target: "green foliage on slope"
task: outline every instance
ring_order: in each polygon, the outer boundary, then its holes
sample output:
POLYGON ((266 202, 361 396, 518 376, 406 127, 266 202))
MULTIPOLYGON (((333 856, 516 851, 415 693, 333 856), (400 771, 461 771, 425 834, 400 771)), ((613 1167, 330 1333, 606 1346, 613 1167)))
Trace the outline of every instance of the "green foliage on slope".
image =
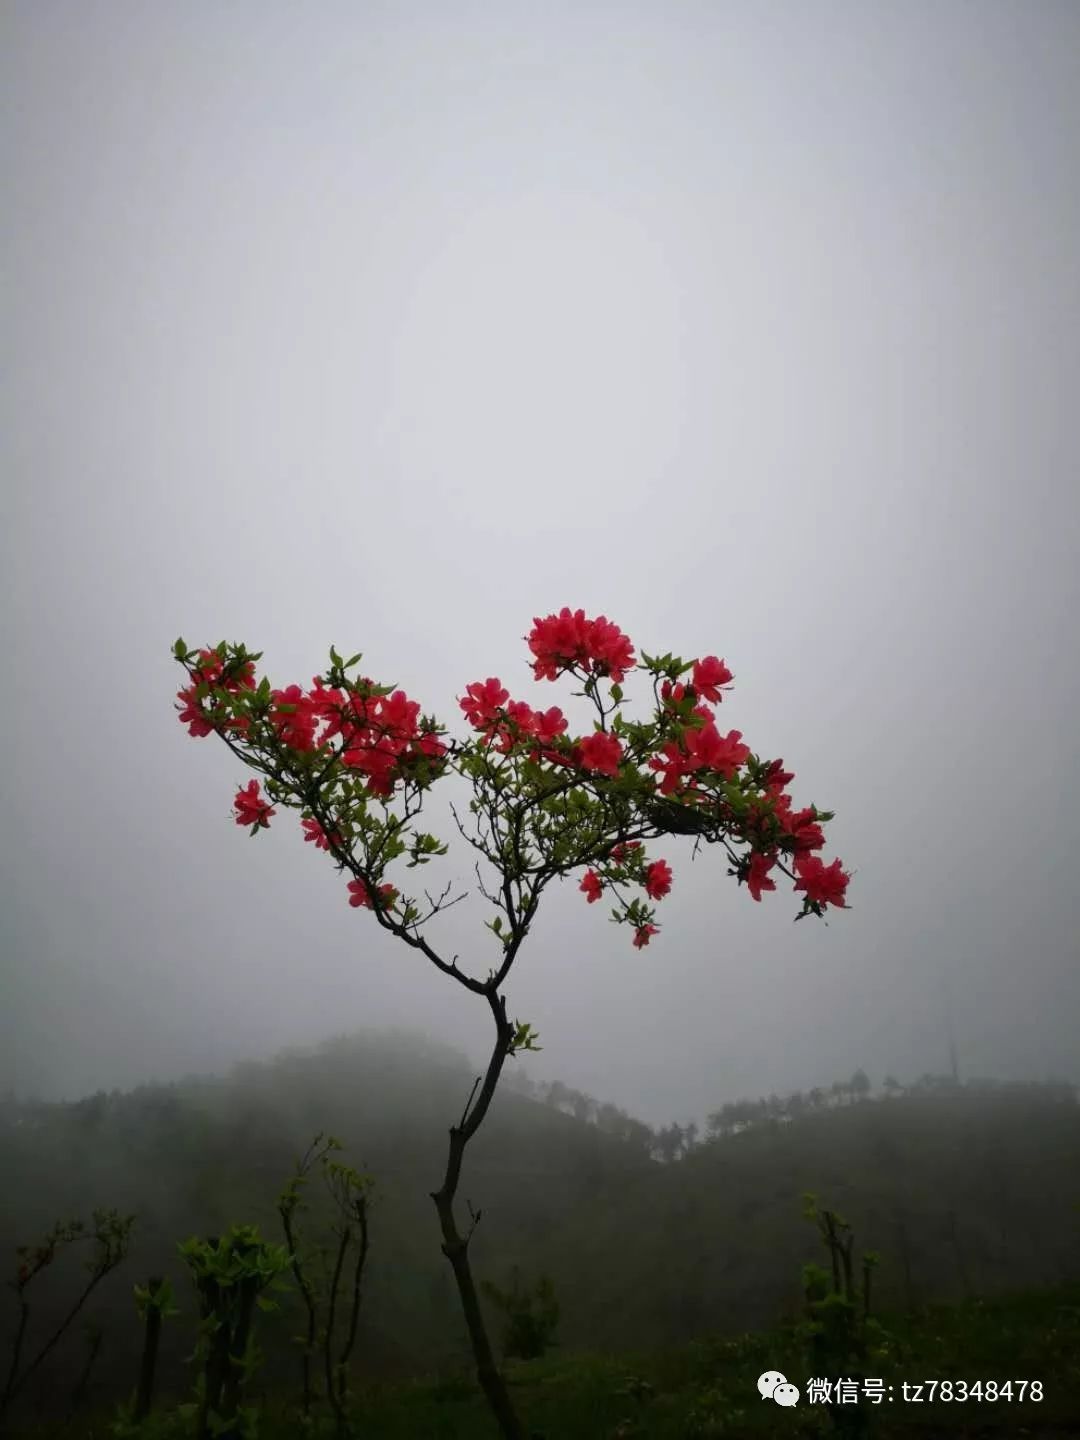
MULTIPOLYGON (((833 1104, 747 1103, 748 1112, 704 1143, 658 1132, 563 1085, 528 1094, 502 1089, 471 1154, 463 1196, 484 1213, 472 1243, 477 1276, 502 1289, 517 1267, 530 1284, 549 1275, 560 1311, 556 1356, 594 1349, 654 1352, 708 1333, 736 1333, 798 1318, 804 1304, 799 1271, 808 1258, 800 1196, 814 1190, 851 1220, 863 1248, 882 1252, 874 1303, 895 1312, 1080 1278, 1080 1109, 1066 1088, 924 1085, 871 1102, 850 1087, 833 1104)), ((281 1239, 276 1199, 314 1132, 332 1131, 375 1184, 364 1298, 351 1378, 355 1385, 468 1366, 467 1344, 430 1197, 445 1158, 446 1132, 472 1086, 473 1071, 459 1054, 411 1035, 361 1035, 234 1070, 230 1077, 102 1095, 71 1105, 7 1104, 0 1114, 0 1174, 19 1179, 0 1188, 0 1254, 46 1230, 56 1217, 113 1205, 138 1216, 125 1275, 100 1286, 85 1317, 102 1335, 84 1403, 129 1391, 138 1368, 140 1334, 131 1321, 131 1283, 171 1274, 179 1306, 191 1308, 175 1244, 186 1236, 222 1234, 239 1222, 281 1239)), ((296 1360, 286 1336, 303 1328, 303 1307, 296 1295, 284 1297, 281 1329, 260 1327, 268 1378, 296 1360)), ((179 1321, 163 1330, 159 1369, 161 1394, 184 1394, 190 1339, 179 1321)), ((56 1351, 41 1379, 47 1396, 63 1409, 86 1363, 77 1339, 56 1351)), ((41 1287, 35 1324, 63 1311, 73 1279, 58 1266, 41 1287)))

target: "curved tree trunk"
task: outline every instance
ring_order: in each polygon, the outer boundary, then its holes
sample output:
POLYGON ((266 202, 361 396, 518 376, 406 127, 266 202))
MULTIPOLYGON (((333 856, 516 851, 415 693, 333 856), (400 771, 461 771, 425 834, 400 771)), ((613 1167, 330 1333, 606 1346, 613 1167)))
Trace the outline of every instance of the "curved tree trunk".
POLYGON ((497 1037, 482 1084, 474 1103, 471 1095, 460 1123, 450 1129, 449 1153, 442 1188, 431 1194, 437 1210, 443 1238, 442 1248, 453 1269, 476 1365, 477 1377, 505 1440, 524 1440, 524 1430, 514 1410, 506 1383, 496 1363, 484 1321, 468 1257, 468 1246, 480 1217, 480 1211, 472 1216, 469 1230, 464 1236, 457 1227, 454 1208, 465 1148, 486 1115, 503 1065, 510 1051, 514 1030, 507 1020, 505 1001, 491 990, 486 993, 496 1022, 497 1037))

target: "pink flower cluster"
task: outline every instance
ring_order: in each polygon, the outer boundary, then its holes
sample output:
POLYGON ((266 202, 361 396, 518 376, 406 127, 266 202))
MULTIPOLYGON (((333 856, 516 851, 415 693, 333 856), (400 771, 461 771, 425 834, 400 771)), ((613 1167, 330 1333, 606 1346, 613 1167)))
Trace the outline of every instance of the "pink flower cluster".
POLYGON ((533 665, 535 678, 554 680, 568 668, 575 665, 589 675, 604 676, 619 684, 636 663, 630 639, 603 616, 589 621, 581 608, 573 612, 566 606, 560 612, 543 618, 534 617, 534 629, 526 639, 535 658, 533 665))
MULTIPOLYGON (((343 743, 342 763, 366 776, 368 793, 385 798, 393 792, 395 785, 408 776, 411 764, 422 757, 431 760, 444 756, 446 748, 431 729, 422 730, 419 725, 420 706, 399 689, 388 695, 347 694, 336 688, 326 689, 321 678, 315 676, 312 689, 305 693, 298 685, 270 692, 275 703, 269 718, 283 744, 300 752, 321 750, 339 736, 343 743)), ((362 690, 371 686, 371 681, 359 681, 362 690)))
POLYGON ((544 711, 534 710, 524 702, 509 699, 509 693, 497 677, 489 677, 486 681, 470 683, 459 703, 468 720, 483 736, 488 743, 496 742, 501 752, 506 753, 521 741, 532 741, 532 757, 557 764, 575 766, 596 773, 616 776, 623 751, 619 738, 605 732, 596 732, 576 741, 567 749, 554 748, 556 740, 567 731, 567 721, 560 708, 554 706, 544 711))
MULTIPOLYGON (((248 661, 225 677, 225 663, 216 650, 205 648, 199 652, 199 664, 191 670, 191 684, 181 689, 176 696, 182 702, 178 708, 180 721, 188 726, 189 734, 194 737, 205 737, 223 725, 219 718, 221 712, 212 709, 208 712, 201 705, 197 692, 200 685, 219 686, 231 694, 238 694, 242 689, 254 689, 254 662, 248 661)), ((245 716, 234 720, 224 722, 227 726, 242 733, 250 724, 245 716)))
MULTIPOLYGON (((710 654, 689 663, 690 681, 664 679, 659 692, 667 737, 651 756, 629 755, 620 736, 602 728, 575 740, 567 734, 568 722, 559 706, 538 709, 514 699, 496 676, 469 684, 458 703, 470 725, 505 755, 519 747, 532 759, 611 779, 642 760, 658 776, 658 793, 688 806, 706 803, 750 848, 735 870, 755 901, 777 886, 771 875, 783 851, 793 856, 794 887, 811 905, 845 907, 849 878, 838 859, 827 865, 815 852, 824 847, 825 837, 815 808, 795 809, 785 788, 794 777, 778 759, 762 766, 736 729, 721 735, 713 713, 733 677, 724 660, 710 654), (716 781, 736 781, 750 761, 752 785, 737 813, 717 792, 716 781)), ((345 692, 316 677, 308 691, 297 685, 268 691, 264 680, 259 696, 269 695, 267 721, 282 746, 297 753, 331 753, 331 742, 340 738, 339 756, 345 767, 362 775, 369 795, 387 798, 399 782, 448 754, 433 722, 422 719, 419 705, 400 690, 378 695, 371 681, 361 680, 345 692)), ((527 639, 535 678, 554 680, 571 669, 591 681, 605 676, 617 687, 637 663, 630 638, 604 616, 591 619, 566 607, 556 614, 536 618, 527 639)), ((238 657, 229 663, 219 649, 203 649, 189 669, 191 683, 178 692, 179 717, 193 736, 232 732, 242 737, 250 733, 251 717, 232 713, 231 698, 256 689, 254 661, 238 657)), ((645 863, 639 840, 614 846, 601 870, 588 869, 579 887, 591 905, 600 899, 606 885, 633 879, 654 902, 670 893, 673 875, 665 859, 645 863)), ((253 779, 234 798, 236 824, 265 829, 276 812, 253 779)), ((306 840, 322 851, 344 846, 342 836, 308 815, 302 821, 306 840)), ((635 901, 626 916, 635 924, 634 946, 643 947, 657 931, 635 901)), ((373 908, 373 896, 363 879, 348 882, 351 906, 373 908)), ((378 886, 380 902, 393 908, 399 895, 394 886, 378 886)))
POLYGON ((509 693, 497 677, 489 677, 486 681, 470 684, 459 704, 470 724, 481 732, 487 741, 497 741, 499 749, 506 753, 520 740, 527 738, 538 742, 538 749, 549 759, 554 754, 549 747, 567 730, 567 721, 560 708, 554 705, 545 711, 535 711, 524 702, 509 700, 509 693))
MULTIPOLYGON (((670 865, 663 858, 650 863, 644 868, 643 885, 649 898, 658 901, 670 893, 673 875, 670 865)), ((586 872, 579 888, 585 893, 588 903, 593 904, 602 897, 604 884, 597 872, 590 867, 586 872)), ((640 841, 630 841, 613 847, 609 858, 618 867, 624 867, 629 860, 640 858, 635 853, 642 849, 640 841)), ((636 926, 633 944, 637 948, 643 948, 658 931, 658 927, 648 923, 636 926)))
MULTIPOLYGON (((388 798, 397 784, 411 774, 418 762, 441 759, 447 750, 430 725, 421 725, 420 706, 399 689, 387 695, 362 693, 373 688, 369 680, 358 681, 359 695, 328 687, 316 676, 309 691, 295 684, 271 691, 268 721, 282 746, 299 753, 328 753, 331 741, 340 736, 342 764, 364 776, 369 795, 388 798)), ((254 661, 228 667, 218 650, 203 648, 190 672, 192 682, 177 693, 179 717, 193 736, 202 737, 218 731, 247 735, 250 731, 250 716, 230 716, 227 701, 198 695, 200 685, 224 691, 230 696, 255 689, 254 661)), ((233 798, 236 824, 263 830, 277 811, 261 795, 258 781, 252 780, 233 798)), ((301 821, 306 841, 325 851, 344 842, 339 832, 326 833, 318 821, 307 816, 301 821)), ((362 881, 350 882, 350 904, 371 906, 371 898, 362 881)), ((379 891, 385 898, 392 891, 396 901, 395 887, 383 885, 379 891)))
MULTIPOLYGON (((752 754, 740 731, 719 732, 711 706, 720 704, 734 676, 724 660, 709 654, 691 662, 689 682, 664 680, 659 694, 667 713, 680 710, 699 724, 687 724, 676 738, 666 740, 646 763, 659 777, 659 793, 693 804, 704 797, 701 785, 707 779, 735 780, 752 754)), ((770 876, 779 856, 779 842, 794 856, 795 888, 814 902, 844 907, 848 876, 838 860, 827 867, 812 852, 826 843, 814 809, 794 810, 784 787, 795 777, 777 759, 765 766, 763 798, 751 802, 747 838, 754 840, 756 826, 761 843, 743 862, 739 873, 755 901, 776 886, 770 876)), ((535 711, 524 701, 512 700, 497 676, 469 685, 459 703, 470 723, 504 752, 531 739, 533 758, 615 778, 625 758, 620 737, 603 729, 575 741, 566 736, 567 722, 561 710, 535 711)), ((590 676, 608 675, 617 684, 636 663, 631 640, 604 616, 590 621, 583 611, 564 607, 559 613, 536 619, 528 638, 536 679, 554 679, 572 667, 590 676)), ((656 900, 669 891, 671 873, 666 861, 655 861, 643 879, 647 895, 656 900)), ((580 886, 590 904, 601 898, 604 884, 595 870, 589 869, 580 886)), ((646 924, 637 928, 634 944, 645 945, 657 929, 646 924)))

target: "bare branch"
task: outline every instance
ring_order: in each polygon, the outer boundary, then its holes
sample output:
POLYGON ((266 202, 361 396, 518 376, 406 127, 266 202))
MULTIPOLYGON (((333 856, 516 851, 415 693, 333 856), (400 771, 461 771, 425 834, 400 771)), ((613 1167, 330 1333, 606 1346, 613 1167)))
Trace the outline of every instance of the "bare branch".
POLYGON ((478 1088, 482 1081, 482 1077, 478 1076, 475 1080, 464 1108, 459 1123, 459 1128, 464 1128, 472 1102, 478 1088))

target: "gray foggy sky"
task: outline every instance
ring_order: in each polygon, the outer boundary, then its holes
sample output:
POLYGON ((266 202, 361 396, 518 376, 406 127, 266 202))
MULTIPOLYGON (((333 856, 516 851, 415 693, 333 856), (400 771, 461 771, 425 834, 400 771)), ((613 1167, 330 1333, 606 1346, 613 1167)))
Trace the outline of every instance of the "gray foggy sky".
MULTIPOLYGON (((333 643, 464 734, 456 701, 468 682, 496 673, 519 698, 574 707, 568 687, 533 684, 522 639, 535 616, 567 604, 612 617, 641 649, 724 656, 736 675, 719 718, 796 771, 794 798, 837 810, 828 848, 856 870, 849 913, 797 925, 787 887, 756 906, 716 855, 662 846, 676 873, 659 938, 642 953, 569 883, 550 893, 509 985, 510 1011, 534 1024, 546 1049, 531 1065, 656 1121, 702 1113, 728 1098, 831 1081, 863 1064, 875 1080, 947 1067, 943 998, 949 984, 965 1072, 1078 1078, 1077 777, 1080 320, 1080 6, 1070 3, 502 4, 9 3, 2 7, 4 616, 0 1085, 52 1097, 178 1075, 371 1023, 430 1027, 477 1055, 489 1044, 487 1010, 347 905, 345 882, 286 812, 254 842, 230 820, 231 795, 249 776, 216 740, 190 740, 171 707, 181 677, 170 644, 245 640, 276 684, 309 683, 333 643)), ((483 972, 495 955, 479 897, 451 912, 437 936, 483 972)), ((471 861, 456 849, 439 874, 469 882, 471 861)), ((430 815, 451 836, 438 788, 430 815)))

